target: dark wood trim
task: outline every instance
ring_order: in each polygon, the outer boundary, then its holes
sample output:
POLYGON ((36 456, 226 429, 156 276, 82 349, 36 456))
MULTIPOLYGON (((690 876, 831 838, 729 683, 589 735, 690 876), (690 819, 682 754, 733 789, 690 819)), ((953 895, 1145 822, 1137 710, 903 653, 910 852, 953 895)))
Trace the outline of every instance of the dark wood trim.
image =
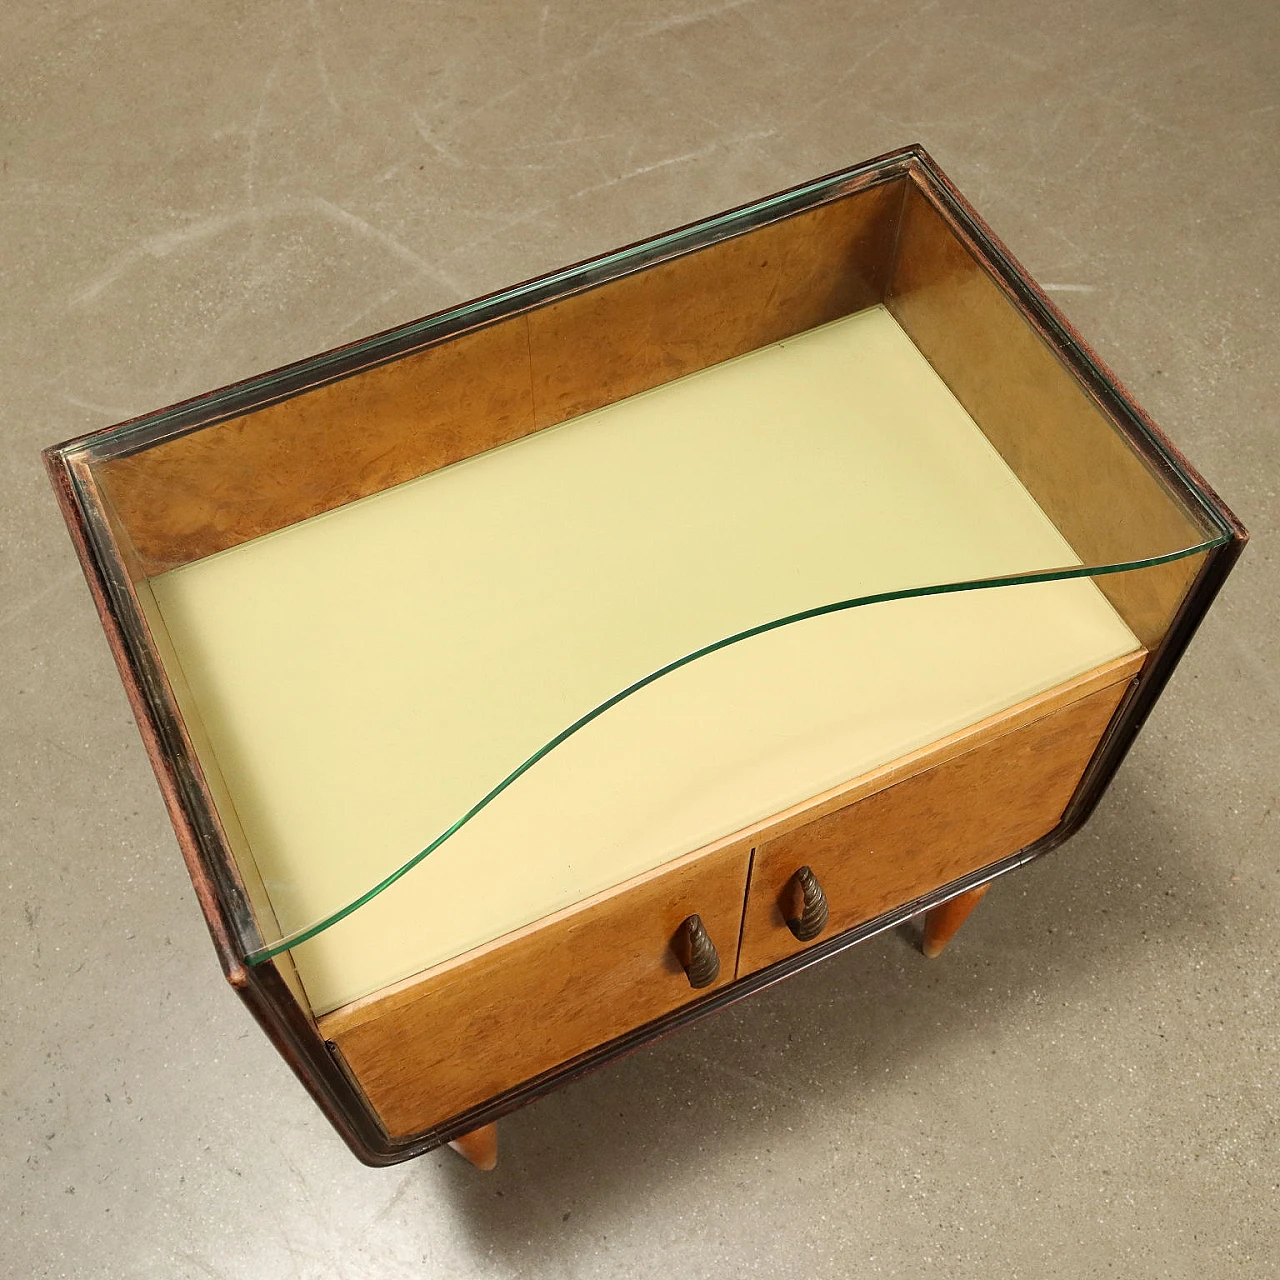
POLYGON ((251 919, 247 897, 230 860, 224 857, 213 832, 201 832, 189 816, 193 790, 198 786, 195 773, 183 768, 184 759, 194 767, 194 754, 182 747, 177 709, 165 708, 170 714, 157 714, 161 678, 157 669, 149 680, 149 668, 153 665, 148 642, 138 632, 142 618, 135 602, 121 601, 128 588, 89 542, 88 531, 96 520, 84 509, 71 464, 54 449, 43 454, 47 470, 165 804, 224 974, 235 984, 245 972, 244 951, 238 946, 232 921, 237 914, 251 919), (222 866, 230 878, 218 878, 213 871, 222 866))
POLYGON ((230 980, 245 967, 245 957, 264 945, 247 892, 223 832, 201 768, 155 650, 144 615, 124 567, 125 554, 116 543, 111 524, 83 462, 49 450, 44 459, 149 758, 224 972, 230 980))
POLYGON ((1153 653, 1098 748, 1066 812, 1056 842, 1060 843, 1081 828, 1092 814, 1168 682, 1247 542, 1248 533, 1242 533, 1207 554, 1205 563, 1183 601, 1162 644, 1153 653))

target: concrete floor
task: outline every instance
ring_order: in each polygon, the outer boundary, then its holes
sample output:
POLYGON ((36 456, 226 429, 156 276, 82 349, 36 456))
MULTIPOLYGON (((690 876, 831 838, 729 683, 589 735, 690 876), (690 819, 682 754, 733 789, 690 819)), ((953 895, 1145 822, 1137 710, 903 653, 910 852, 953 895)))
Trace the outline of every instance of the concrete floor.
POLYGON ((1265 0, 927 4, 801 0, 508 3, 310 0, 9 0, 0 12, 0 432, 0 860, 0 985, 0 1274, 16 1277, 712 1276, 1207 1277, 1280 1275, 1280 1103, 1275 940, 1280 929, 1276 422, 1280 277, 1280 9, 1265 0), (221 981, 138 737, 36 456, 41 446, 248 375, 916 139, 921 139, 1254 532, 1255 541, 1090 828, 1052 858, 999 885, 943 960, 926 963, 901 935, 888 935, 556 1094, 505 1123, 499 1172, 482 1177, 446 1151, 382 1172, 353 1161, 221 981))

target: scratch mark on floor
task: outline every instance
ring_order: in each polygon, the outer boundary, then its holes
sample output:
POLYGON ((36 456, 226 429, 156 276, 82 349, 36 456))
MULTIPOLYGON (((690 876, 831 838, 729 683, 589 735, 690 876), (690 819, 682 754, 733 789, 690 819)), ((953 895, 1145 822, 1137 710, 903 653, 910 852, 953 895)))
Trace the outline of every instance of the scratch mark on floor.
POLYGON ((136 415, 137 411, 133 408, 108 405, 84 399, 65 392, 60 392, 61 399, 75 407, 106 416, 116 421, 121 421, 136 415))
POLYGON ((276 219, 319 217, 381 247, 388 253, 442 284, 462 298, 467 292, 465 284, 388 233, 348 210, 318 195, 285 199, 224 214, 213 215, 181 228, 152 236, 120 254, 105 270, 74 293, 69 300, 72 308, 87 306, 149 258, 162 259, 191 247, 210 241, 236 228, 276 219))
POLYGON ((315 39, 313 53, 323 88, 329 104, 335 115, 341 115, 342 111, 333 90, 323 49, 323 34, 316 9, 315 0, 307 0, 308 15, 315 39))
POLYGON ((702 1054, 686 1054, 687 1057, 694 1057, 706 1068, 757 1090, 769 1093, 792 1103, 795 1099, 795 1094, 768 1081, 728 1066, 722 1062, 702 1054))

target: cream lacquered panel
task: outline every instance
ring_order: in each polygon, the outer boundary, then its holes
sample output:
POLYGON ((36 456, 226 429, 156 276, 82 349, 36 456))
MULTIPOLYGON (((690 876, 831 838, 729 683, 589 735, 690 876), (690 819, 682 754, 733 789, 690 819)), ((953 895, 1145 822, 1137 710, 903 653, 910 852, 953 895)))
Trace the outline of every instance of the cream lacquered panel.
MULTIPOLYGON (((516 765, 585 711, 670 659, 776 616, 856 595, 1077 563, 1067 545, 883 307, 873 308, 150 580, 195 705, 284 929, 300 928, 357 896, 440 833, 516 765)), ((720 837, 1138 647, 1132 635, 1088 580, 892 602, 805 622, 742 643, 665 677, 572 737, 382 897, 293 953, 315 1010, 331 1009, 720 837)))

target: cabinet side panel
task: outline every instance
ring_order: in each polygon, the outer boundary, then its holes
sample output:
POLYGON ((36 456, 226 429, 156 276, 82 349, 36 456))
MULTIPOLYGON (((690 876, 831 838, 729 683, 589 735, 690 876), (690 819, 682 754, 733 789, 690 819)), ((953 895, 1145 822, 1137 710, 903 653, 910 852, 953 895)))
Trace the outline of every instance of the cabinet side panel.
POLYGON ((267 407, 93 466, 96 480, 115 506, 148 576, 180 566, 524 436, 532 432, 883 300, 905 180, 897 178, 579 293, 350 376, 309 389, 267 407))
POLYGON ((906 181, 899 180, 879 185, 637 273, 598 286, 530 313, 530 346, 537 426, 550 426, 883 301, 906 181))
POLYGON ((740 977, 804 949, 785 923, 791 881, 800 867, 809 866, 824 890, 830 917, 817 942, 862 923, 1026 847, 1057 824, 1129 683, 1119 682, 850 806, 760 846, 755 855, 744 920, 739 972, 740 977))
MULTIPOLYGON (((1086 564, 1120 563, 1183 549, 1204 540, 1205 531, 1108 416, 919 189, 911 185, 904 200, 898 253, 886 302, 894 316, 1086 564)), ((1155 568, 1097 579, 1100 588, 1145 647, 1158 646, 1202 561, 1199 556, 1155 568)))
POLYGON ((196 560, 521 437, 533 429, 526 318, 518 316, 339 381, 320 386, 261 410, 160 443, 142 451, 94 465, 95 478, 114 506, 148 576, 196 560))
POLYGON ((732 980, 750 850, 738 845, 658 873, 638 885, 537 926, 321 1019, 320 1032, 336 1046, 392 1138, 422 1131, 732 980), (683 921, 696 912, 721 957, 719 979, 695 992, 671 945, 683 921))

